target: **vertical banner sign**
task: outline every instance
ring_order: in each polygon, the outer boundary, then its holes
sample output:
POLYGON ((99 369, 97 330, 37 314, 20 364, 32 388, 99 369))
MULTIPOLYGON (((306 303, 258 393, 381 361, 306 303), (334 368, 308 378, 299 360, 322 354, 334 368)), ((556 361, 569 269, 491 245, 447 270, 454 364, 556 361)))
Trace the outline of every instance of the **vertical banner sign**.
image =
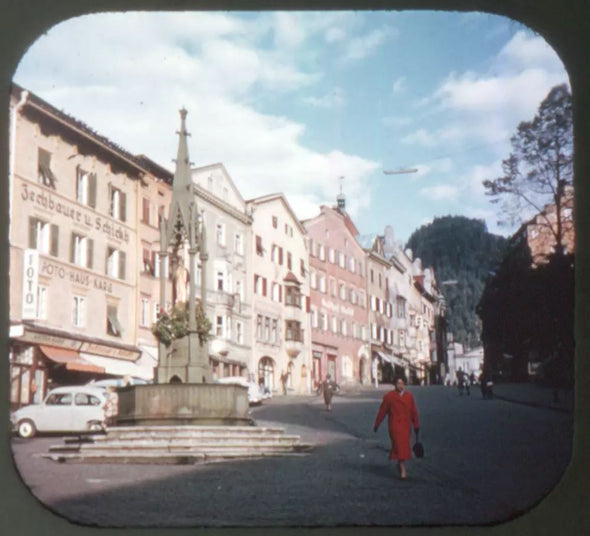
POLYGON ((32 319, 36 318, 37 312, 37 306, 39 263, 39 251, 31 249, 26 249, 24 255, 23 291, 23 298, 22 319, 32 319))

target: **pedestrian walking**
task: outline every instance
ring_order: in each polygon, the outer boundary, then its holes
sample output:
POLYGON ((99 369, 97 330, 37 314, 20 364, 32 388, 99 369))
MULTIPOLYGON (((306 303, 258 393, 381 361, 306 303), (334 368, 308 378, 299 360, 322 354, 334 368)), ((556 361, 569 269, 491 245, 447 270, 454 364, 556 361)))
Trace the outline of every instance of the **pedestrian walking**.
POLYGON ((459 368, 456 374, 458 387, 459 395, 463 397, 464 387, 464 374, 461 368, 459 368))
POLYGON ((406 479, 407 475, 405 461, 411 459, 412 451, 410 443, 411 439, 411 429, 413 425, 416 441, 418 442, 420 429, 418 411, 412 394, 405 390, 405 378, 397 377, 394 382, 395 388, 384 396, 376 417, 374 428, 376 433, 384 417, 388 416, 388 425, 391 444, 389 459, 398 461, 398 470, 401 479, 406 479))
POLYGON ((323 396, 327 411, 332 411, 331 402, 333 395, 339 388, 335 381, 332 380, 330 374, 327 374, 326 379, 322 382, 321 387, 323 394, 323 396))
POLYGON ((119 408, 118 407, 118 395, 114 386, 108 386, 107 389, 107 394, 106 401, 103 407, 105 415, 105 426, 113 426, 116 422, 116 417, 117 417, 119 408))

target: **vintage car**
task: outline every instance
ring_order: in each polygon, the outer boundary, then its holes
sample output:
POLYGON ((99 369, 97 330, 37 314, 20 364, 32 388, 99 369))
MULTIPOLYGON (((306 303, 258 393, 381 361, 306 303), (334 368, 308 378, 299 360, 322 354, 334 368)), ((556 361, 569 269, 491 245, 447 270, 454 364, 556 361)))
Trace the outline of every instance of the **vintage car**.
POLYGON ((98 380, 93 380, 85 384, 90 387, 94 387, 104 389, 106 389, 111 386, 116 387, 123 387, 127 385, 143 385, 151 383, 149 381, 137 378, 130 378, 126 379, 122 378, 112 378, 108 379, 98 380))
POLYGON ((244 386, 248 388, 248 400, 250 405, 257 405, 262 403, 263 397, 261 390, 258 384, 240 376, 230 376, 217 379, 215 382, 225 384, 235 384, 244 386))
POLYGON ((40 404, 34 404, 22 407, 11 414, 11 420, 14 431, 24 438, 31 438, 38 432, 95 432, 104 430, 104 406, 106 402, 106 393, 103 388, 84 386, 68 386, 54 389, 48 393, 44 401, 40 404))

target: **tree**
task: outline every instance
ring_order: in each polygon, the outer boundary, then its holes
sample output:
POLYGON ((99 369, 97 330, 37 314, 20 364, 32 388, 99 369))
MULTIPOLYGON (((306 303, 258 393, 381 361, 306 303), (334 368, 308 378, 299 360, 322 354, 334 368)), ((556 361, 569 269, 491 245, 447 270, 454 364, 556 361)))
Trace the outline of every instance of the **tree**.
POLYGON ((513 225, 532 211, 539 215, 555 240, 555 254, 561 255, 565 254, 563 212, 566 204, 571 201, 571 194, 573 186, 573 127, 572 98, 567 86, 563 84, 553 88, 542 102, 533 120, 521 122, 517 128, 517 132, 511 139, 512 151, 509 157, 502 162, 504 176, 483 182, 487 195, 492 197, 492 203, 497 203, 502 200, 501 210, 506 218, 498 223, 513 225), (546 204, 553 204, 555 208, 555 220, 542 208, 546 204))

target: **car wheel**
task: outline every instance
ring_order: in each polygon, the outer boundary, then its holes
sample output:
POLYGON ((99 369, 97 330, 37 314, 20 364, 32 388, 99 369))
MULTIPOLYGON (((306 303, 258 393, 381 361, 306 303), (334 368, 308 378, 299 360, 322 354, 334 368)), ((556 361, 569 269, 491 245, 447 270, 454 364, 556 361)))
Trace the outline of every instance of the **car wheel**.
POLYGON ((100 432, 104 430, 102 423, 101 423, 97 421, 92 421, 88 423, 88 427, 89 431, 96 432, 100 432))
POLYGON ((19 422, 18 425, 18 433, 21 437, 26 439, 31 438, 36 434, 36 429, 34 423, 30 420, 26 419, 19 422))

